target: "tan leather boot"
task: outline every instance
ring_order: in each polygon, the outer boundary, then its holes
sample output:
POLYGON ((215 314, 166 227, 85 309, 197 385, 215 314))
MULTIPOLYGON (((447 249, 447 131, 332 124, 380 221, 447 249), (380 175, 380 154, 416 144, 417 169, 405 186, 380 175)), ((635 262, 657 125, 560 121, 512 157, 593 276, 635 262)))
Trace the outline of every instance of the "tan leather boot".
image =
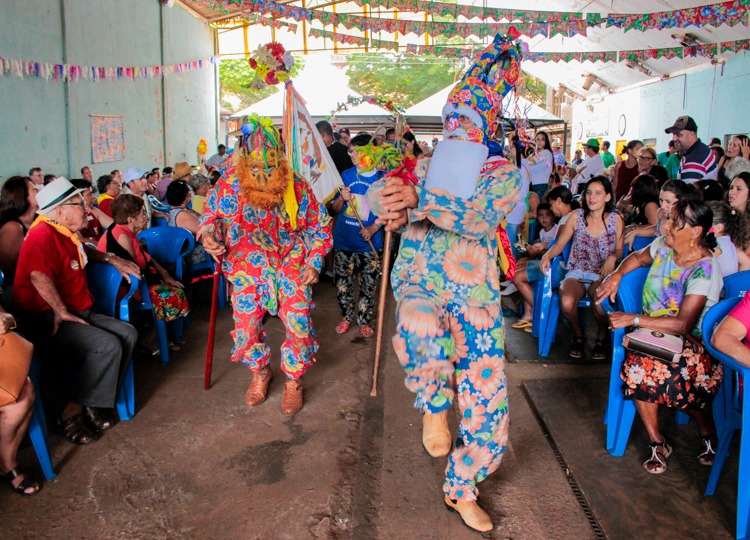
POLYGON ((476 501, 453 501, 446 495, 444 498, 444 502, 449 509, 458 513, 465 525, 474 530, 481 532, 488 532, 493 530, 494 526, 490 517, 478 504, 476 501))
POLYGON ((435 414, 427 413, 423 414, 423 444, 427 452, 433 457, 442 457, 447 456, 451 449, 452 445, 452 440, 448 424, 448 409, 435 414))
POLYGON ((269 384, 272 378, 272 371, 270 366, 266 366, 253 374, 253 378, 247 390, 245 398, 247 406, 254 406, 263 402, 266 398, 269 384))
POLYGON ((292 415, 298 412, 303 408, 303 403, 302 380, 301 379, 287 379, 285 383, 284 392, 282 398, 282 410, 284 414, 292 415))

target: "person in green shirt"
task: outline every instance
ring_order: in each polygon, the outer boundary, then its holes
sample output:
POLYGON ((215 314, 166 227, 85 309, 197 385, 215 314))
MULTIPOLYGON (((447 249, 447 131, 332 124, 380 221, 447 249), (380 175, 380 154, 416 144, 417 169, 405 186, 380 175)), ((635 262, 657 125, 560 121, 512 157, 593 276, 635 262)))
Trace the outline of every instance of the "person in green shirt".
POLYGON ((610 141, 602 141, 602 160, 604 164, 605 168, 608 168, 615 164, 615 158, 613 154, 609 152, 610 145, 610 141))
POLYGON ((668 144, 668 151, 666 152, 659 153, 657 157, 658 164, 663 166, 667 171, 670 179, 675 179, 679 178, 681 159, 679 154, 677 151, 674 141, 670 140, 668 144))

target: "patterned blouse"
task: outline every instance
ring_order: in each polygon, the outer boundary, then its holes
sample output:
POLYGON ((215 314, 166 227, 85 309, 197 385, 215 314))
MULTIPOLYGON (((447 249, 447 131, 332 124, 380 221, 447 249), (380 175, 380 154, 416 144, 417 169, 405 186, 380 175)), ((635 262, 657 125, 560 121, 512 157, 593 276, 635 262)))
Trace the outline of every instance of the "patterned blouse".
POLYGON ((599 273, 606 259, 615 252, 617 231, 616 213, 610 211, 606 226, 606 232, 596 237, 592 237, 586 229, 586 224, 583 215, 583 209, 577 209, 577 222, 572 241, 571 251, 567 263, 567 270, 577 270, 590 273, 599 273))
POLYGON ((496 264, 497 242, 495 233, 501 221, 513 208, 517 201, 521 180, 518 169, 503 158, 491 158, 485 164, 474 194, 468 199, 459 198, 439 189, 425 189, 423 177, 416 188, 419 199, 419 206, 410 212, 408 225, 403 232, 400 249, 391 277, 396 300, 404 288, 415 284, 441 297, 445 302, 471 307, 499 306, 500 299, 498 270, 496 264))
POLYGON ((686 267, 678 266, 674 260, 675 251, 665 244, 665 237, 659 237, 651 245, 650 252, 653 262, 644 286, 642 298, 643 304, 643 313, 653 317, 676 316, 686 295, 696 295, 705 296, 707 300, 702 312, 691 332, 696 338, 701 336, 700 326, 705 312, 718 301, 723 284, 721 273, 716 257, 704 258, 686 267))

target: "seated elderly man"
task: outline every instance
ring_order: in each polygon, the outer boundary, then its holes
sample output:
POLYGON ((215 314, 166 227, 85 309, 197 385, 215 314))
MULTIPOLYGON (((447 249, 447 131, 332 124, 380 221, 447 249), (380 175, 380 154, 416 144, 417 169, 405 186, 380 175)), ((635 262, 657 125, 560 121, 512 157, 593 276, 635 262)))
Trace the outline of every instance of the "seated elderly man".
POLYGON ((63 364, 67 371, 65 389, 68 402, 57 422, 67 440, 74 444, 87 444, 99 439, 102 431, 110 428, 117 422, 113 412, 117 388, 128 365, 137 339, 137 331, 130 324, 92 312, 93 298, 89 291, 85 266, 89 260, 110 263, 129 281, 128 274, 141 274, 134 263, 83 246, 75 233, 85 225, 86 219, 82 192, 62 176, 42 189, 37 196, 39 216, 30 228, 19 255, 13 298, 15 309, 24 332, 49 363, 63 364))

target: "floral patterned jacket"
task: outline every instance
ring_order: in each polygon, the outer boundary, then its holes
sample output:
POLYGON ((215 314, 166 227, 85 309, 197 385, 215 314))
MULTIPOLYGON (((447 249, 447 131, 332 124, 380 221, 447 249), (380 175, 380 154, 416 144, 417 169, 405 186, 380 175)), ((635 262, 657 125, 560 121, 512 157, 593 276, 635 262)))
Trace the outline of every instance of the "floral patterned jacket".
POLYGON ((422 174, 416 188, 420 204, 409 214, 409 223, 403 232, 399 253, 391 277, 396 300, 401 290, 410 285, 416 285, 441 297, 441 301, 469 307, 484 307, 493 306, 499 310, 500 301, 499 280, 496 262, 497 244, 496 231, 501 221, 515 206, 520 190, 521 178, 518 168, 503 158, 493 157, 486 162, 473 195, 467 199, 458 198, 442 190, 425 188, 422 174))
POLYGON ((279 286, 299 286, 304 267, 310 266, 321 272, 324 257, 332 247, 331 219, 324 207, 317 200, 307 183, 295 175, 294 188, 299 207, 297 214, 297 231, 291 228, 289 217, 283 204, 269 210, 258 209, 243 203, 235 167, 229 169, 210 193, 204 205, 204 211, 199 221, 198 238, 207 231, 227 243, 222 268, 230 280, 240 285, 253 285, 262 296, 267 308, 272 314, 276 313, 279 286))

